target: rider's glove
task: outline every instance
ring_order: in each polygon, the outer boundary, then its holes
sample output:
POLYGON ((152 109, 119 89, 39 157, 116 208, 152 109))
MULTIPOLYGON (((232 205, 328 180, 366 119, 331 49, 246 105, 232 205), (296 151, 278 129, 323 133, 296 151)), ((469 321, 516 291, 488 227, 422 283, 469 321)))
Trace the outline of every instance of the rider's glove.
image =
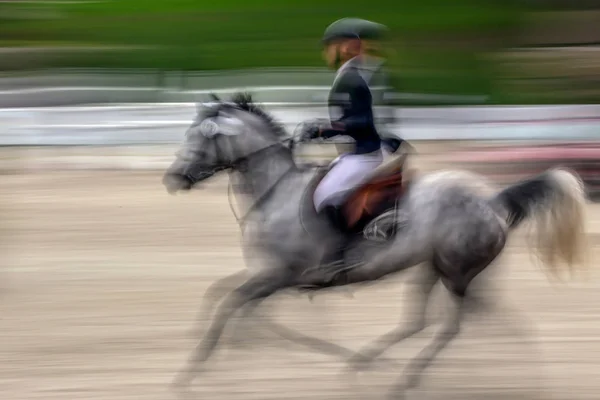
POLYGON ((321 132, 327 123, 327 121, 320 119, 314 119, 316 120, 311 120, 303 123, 302 131, 302 135, 303 139, 308 140, 312 140, 320 137, 321 132))
POLYGON ((308 139, 315 139, 319 137, 320 135, 321 130, 321 126, 315 123, 311 123, 306 126, 305 130, 305 134, 308 139))

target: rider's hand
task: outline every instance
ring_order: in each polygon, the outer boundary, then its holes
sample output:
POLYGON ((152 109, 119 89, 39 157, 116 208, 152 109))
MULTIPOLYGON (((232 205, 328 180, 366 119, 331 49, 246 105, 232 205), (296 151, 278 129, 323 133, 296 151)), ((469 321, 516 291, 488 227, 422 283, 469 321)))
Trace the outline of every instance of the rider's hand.
POLYGON ((321 137, 323 130, 331 127, 329 121, 325 119, 320 118, 302 122, 298 125, 295 131, 296 142, 309 142, 321 137))
POLYGON ((317 123, 314 123, 307 125, 305 129, 305 134, 308 139, 315 139, 319 137, 320 135, 321 129, 320 125, 316 124, 317 123))
POLYGON ((303 141, 309 141, 319 137, 321 130, 321 124, 317 121, 307 121, 302 124, 301 133, 301 137, 303 141))

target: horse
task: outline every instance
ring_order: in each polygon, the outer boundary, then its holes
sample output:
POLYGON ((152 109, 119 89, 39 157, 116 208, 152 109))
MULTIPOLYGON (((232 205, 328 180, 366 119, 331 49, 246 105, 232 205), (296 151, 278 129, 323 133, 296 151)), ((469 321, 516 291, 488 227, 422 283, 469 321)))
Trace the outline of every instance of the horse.
POLYGON ((527 231, 539 259, 553 276, 562 276, 562 272, 573 273, 583 265, 585 193, 581 179, 573 172, 557 167, 496 192, 481 175, 459 170, 434 172, 413 180, 408 187, 401 183, 396 168, 378 173, 347 197, 346 208, 357 229, 356 253, 363 254, 361 261, 351 269, 338 272, 333 278, 319 267, 320 258, 336 233, 325 219, 315 212, 311 195, 323 174, 322 170, 302 167, 295 163, 289 134, 267 112, 253 102, 250 95, 238 93, 229 101, 218 101, 199 110, 174 161, 163 176, 163 183, 170 194, 186 191, 224 170, 236 174, 251 202, 245 217, 244 239, 267 256, 262 266, 249 271, 249 276, 222 300, 204 337, 175 381, 178 388, 188 387, 212 354, 229 319, 242 307, 254 307, 263 300, 283 290, 311 287, 315 290, 357 284, 369 284, 420 264, 425 266, 409 298, 420 309, 412 323, 384 335, 349 358, 349 365, 355 369, 362 369, 391 346, 425 328, 425 306, 434 285, 440 280, 451 296, 451 309, 440 330, 429 345, 410 361, 392 393, 393 398, 401 399, 409 389, 415 388, 423 371, 459 332, 469 285, 474 278, 495 260, 505 247, 508 236, 528 220, 534 229, 527 231))

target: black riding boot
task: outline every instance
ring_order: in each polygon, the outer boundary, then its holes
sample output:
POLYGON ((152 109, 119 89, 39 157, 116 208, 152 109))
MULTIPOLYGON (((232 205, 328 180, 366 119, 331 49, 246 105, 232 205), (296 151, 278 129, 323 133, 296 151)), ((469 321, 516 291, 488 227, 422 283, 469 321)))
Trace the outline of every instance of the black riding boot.
POLYGON ((327 206, 323 211, 332 225, 338 233, 338 237, 334 246, 327 251, 320 264, 325 268, 325 272, 330 272, 335 275, 336 273, 345 269, 346 265, 344 258, 345 252, 351 240, 351 237, 347 230, 347 225, 342 211, 339 207, 331 206, 327 206))

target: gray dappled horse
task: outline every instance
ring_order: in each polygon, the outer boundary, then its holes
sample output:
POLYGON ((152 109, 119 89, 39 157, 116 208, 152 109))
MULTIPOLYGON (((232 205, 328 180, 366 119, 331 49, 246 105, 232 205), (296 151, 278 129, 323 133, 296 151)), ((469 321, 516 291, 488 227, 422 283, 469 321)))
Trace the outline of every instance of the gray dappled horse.
MULTIPOLYGON (((245 239, 267 255, 264 265, 252 271, 248 279, 225 297, 219 306, 208 330, 176 383, 187 386, 213 352, 228 320, 237 310, 266 298, 283 289, 309 286, 342 285, 371 282, 421 263, 427 265, 410 300, 416 302, 420 310, 414 323, 385 335, 351 358, 351 365, 360 369, 391 346, 423 329, 426 302, 435 283, 440 279, 453 297, 452 311, 448 313, 446 322, 430 344, 410 362, 394 393, 395 398, 402 398, 406 389, 415 387, 423 370, 459 331, 468 286, 472 279, 487 267, 503 250, 509 233, 526 219, 531 219, 536 229, 530 232, 533 247, 550 272, 560 274, 560 269, 568 267, 569 272, 578 264, 583 253, 585 195, 580 178, 567 170, 553 169, 491 195, 483 177, 463 171, 445 171, 430 174, 416 180, 402 196, 401 214, 389 203, 370 214, 365 211, 365 196, 352 197, 350 211, 368 219, 360 228, 367 234, 357 236, 357 245, 365 256, 359 266, 339 273, 333 280, 318 268, 321 256, 336 233, 314 210, 311 194, 323 174, 317 170, 296 166, 290 147, 284 142, 289 138, 283 128, 252 102, 250 96, 239 94, 230 102, 220 102, 201 110, 188 131, 176 159, 164 176, 163 182, 170 194, 189 189, 220 171, 235 172, 252 202, 246 216, 245 239)), ((382 173, 386 179, 398 173, 389 171, 382 173)), ((379 194, 377 187, 370 194, 379 194)))

